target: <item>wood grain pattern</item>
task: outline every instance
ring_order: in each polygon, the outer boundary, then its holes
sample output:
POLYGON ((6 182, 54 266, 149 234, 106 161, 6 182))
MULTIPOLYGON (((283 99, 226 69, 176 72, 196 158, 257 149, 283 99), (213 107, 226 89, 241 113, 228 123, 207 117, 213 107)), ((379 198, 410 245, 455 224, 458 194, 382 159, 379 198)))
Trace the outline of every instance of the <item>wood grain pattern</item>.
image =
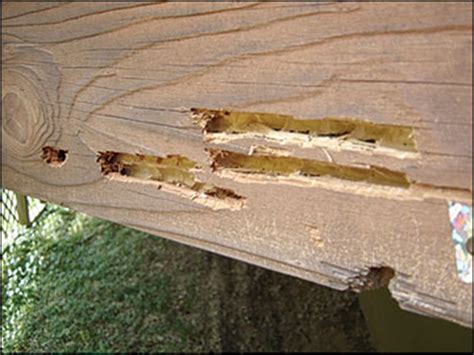
POLYGON ((340 289, 355 288, 373 268, 389 267, 396 271, 389 288, 403 308, 472 326, 472 285, 461 283, 456 274, 447 205, 449 199, 472 200, 472 3, 202 2, 24 3, 2 2, 2 186, 155 234, 340 289), (381 153, 306 147, 290 142, 273 142, 258 137, 209 142, 190 114, 194 107, 283 114, 302 119, 341 117, 367 120, 374 123, 409 126, 415 130, 417 156, 402 158, 381 153), (287 179, 278 177, 214 172, 207 149, 212 148, 247 153, 257 146, 301 158, 335 162, 344 165, 376 165, 405 173, 412 182, 443 193, 373 194, 371 187, 352 182, 287 179), (105 151, 162 156, 182 155, 200 164, 195 174, 199 180, 230 190, 245 198, 245 206, 237 210, 216 210, 170 190, 158 189, 157 183, 102 175, 95 156, 105 151), (57 147, 68 151, 67 159, 61 167, 52 167, 41 159, 43 147, 57 147))

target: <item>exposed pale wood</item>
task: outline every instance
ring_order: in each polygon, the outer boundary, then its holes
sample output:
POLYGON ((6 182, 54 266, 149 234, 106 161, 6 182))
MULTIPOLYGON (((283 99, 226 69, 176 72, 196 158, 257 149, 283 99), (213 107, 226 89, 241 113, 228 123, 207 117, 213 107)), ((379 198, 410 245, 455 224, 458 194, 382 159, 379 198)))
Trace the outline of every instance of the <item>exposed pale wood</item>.
POLYGON ((472 285, 461 282, 457 276, 446 201, 459 196, 470 203, 472 187, 472 3, 252 3, 248 2, 104 3, 2 3, 2 186, 185 243, 320 283, 338 289, 347 289, 375 267, 386 266, 396 270, 389 289, 404 308, 472 326, 472 285), (413 126, 419 154, 414 158, 400 158, 382 154, 282 145, 262 139, 243 139, 220 143, 207 142, 200 127, 193 122, 190 111, 192 107, 286 114, 303 119, 315 119, 331 116, 363 119, 378 123, 413 126), (433 195, 397 195, 373 194, 370 189, 336 181, 310 183, 266 177, 212 172, 206 147, 246 153, 255 145, 282 150, 295 157, 333 161, 343 165, 360 164, 377 165, 406 173, 412 182, 442 191, 433 195), (216 210, 151 183, 102 176, 95 157, 100 150, 163 156, 176 153, 198 162, 203 169, 196 173, 199 179, 233 191, 245 198, 245 208, 216 210), (65 164, 55 168, 41 160, 42 147, 58 147, 69 151, 65 164))

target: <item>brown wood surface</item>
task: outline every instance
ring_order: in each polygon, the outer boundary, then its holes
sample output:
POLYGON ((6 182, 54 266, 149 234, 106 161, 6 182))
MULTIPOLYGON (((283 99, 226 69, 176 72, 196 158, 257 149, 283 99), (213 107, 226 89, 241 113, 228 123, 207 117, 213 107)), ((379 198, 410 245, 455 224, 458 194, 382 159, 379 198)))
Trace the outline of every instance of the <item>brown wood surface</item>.
POLYGON ((2 2, 2 186, 152 233, 339 289, 364 287, 371 270, 384 267, 395 270, 389 289, 402 308, 472 326, 472 284, 463 283, 457 276, 448 213, 448 201, 457 200, 472 204, 472 3, 335 3, 293 2, 255 3, 251 2, 103 3, 38 3, 2 2), (397 157, 378 150, 368 152, 303 146, 297 142, 274 141, 256 137, 209 141, 190 113, 192 107, 290 115, 303 120, 343 116, 377 123, 408 126, 414 128, 417 154, 397 157), (334 162, 343 165, 374 165, 405 173, 415 186, 407 190, 373 187, 368 184, 334 179, 282 177, 211 170, 208 148, 247 153, 257 147, 295 157, 334 162), (182 192, 180 187, 164 186, 120 176, 103 176, 96 160, 97 153, 108 151, 163 156, 179 154, 195 161, 202 167, 195 173, 198 179, 235 192, 244 199, 243 206, 232 208, 203 203, 182 192), (41 158, 43 147, 57 147, 68 151, 64 164, 48 164, 41 158))

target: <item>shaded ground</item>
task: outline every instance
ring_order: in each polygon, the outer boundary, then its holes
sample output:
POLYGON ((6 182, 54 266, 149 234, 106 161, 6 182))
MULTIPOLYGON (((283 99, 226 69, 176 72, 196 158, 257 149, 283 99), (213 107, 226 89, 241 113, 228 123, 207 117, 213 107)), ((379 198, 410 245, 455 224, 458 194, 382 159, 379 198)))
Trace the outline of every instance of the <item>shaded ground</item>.
POLYGON ((214 331, 208 332, 214 336, 209 347, 227 351, 363 351, 372 351, 368 338, 368 332, 355 295, 332 290, 290 277, 224 258, 211 255, 205 255, 211 271, 208 281, 215 295, 214 302, 208 304, 209 310, 207 324, 213 324, 214 331), (212 313, 217 313, 217 317, 212 317, 212 313))
POLYGON ((43 235, 27 237, 2 253, 2 346, 4 351, 167 351, 372 351, 367 328, 356 295, 327 289, 310 283, 184 246, 110 223, 63 211, 56 216, 55 227, 45 231, 43 235))
POLYGON ((392 297, 389 290, 385 288, 362 293, 359 298, 360 303, 368 323, 371 334, 371 338, 378 351, 383 353, 392 352, 420 352, 473 353, 473 336, 472 329, 460 326, 454 323, 439 319, 421 316, 414 313, 403 311, 392 297))

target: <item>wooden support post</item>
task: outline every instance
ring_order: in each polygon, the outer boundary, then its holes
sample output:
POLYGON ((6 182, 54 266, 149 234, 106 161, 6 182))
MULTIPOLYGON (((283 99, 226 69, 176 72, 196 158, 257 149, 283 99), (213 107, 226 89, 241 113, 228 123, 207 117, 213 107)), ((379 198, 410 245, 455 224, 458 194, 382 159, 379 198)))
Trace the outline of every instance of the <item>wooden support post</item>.
POLYGON ((28 201, 26 196, 19 193, 15 193, 16 201, 16 207, 18 219, 19 223, 23 225, 28 227, 30 225, 30 221, 28 207, 28 201))
POLYGON ((358 290, 389 286, 390 292, 403 308, 472 327, 472 285, 458 276, 448 205, 453 202, 472 205, 472 3, 448 2, 375 3, 337 2, 188 2, 162 3, 2 2, 2 186, 109 220, 341 290, 358 290))

